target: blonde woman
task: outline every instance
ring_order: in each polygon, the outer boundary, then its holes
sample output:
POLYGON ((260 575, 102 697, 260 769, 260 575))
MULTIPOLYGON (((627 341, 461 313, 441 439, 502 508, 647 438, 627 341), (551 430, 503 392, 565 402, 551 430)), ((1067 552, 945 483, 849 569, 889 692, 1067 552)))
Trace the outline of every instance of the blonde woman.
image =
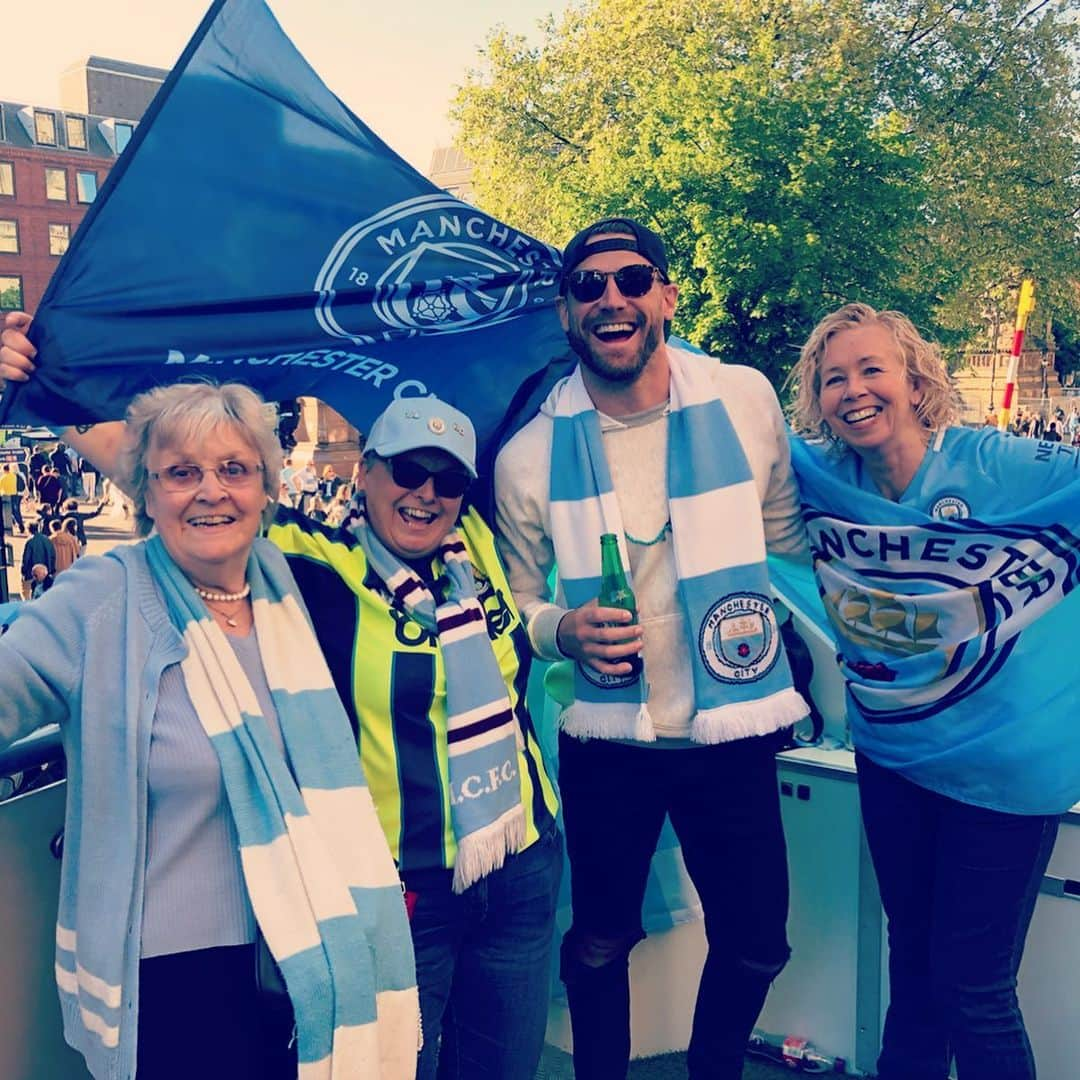
POLYGON ((793 452, 820 591, 836 635, 855 745, 863 818, 889 924, 891 997, 878 1067, 879 1080, 945 1080, 953 1053, 961 1080, 1035 1080, 1035 1066, 1016 995, 1016 978, 1027 930, 1062 812, 1080 797, 1080 750, 1074 732, 1075 677, 1049 673, 1032 636, 1064 618, 1080 524, 1076 453, 1068 448, 957 425, 957 399, 939 350, 903 314, 850 303, 819 322, 803 348, 795 373, 794 427, 810 441, 797 440, 793 452))

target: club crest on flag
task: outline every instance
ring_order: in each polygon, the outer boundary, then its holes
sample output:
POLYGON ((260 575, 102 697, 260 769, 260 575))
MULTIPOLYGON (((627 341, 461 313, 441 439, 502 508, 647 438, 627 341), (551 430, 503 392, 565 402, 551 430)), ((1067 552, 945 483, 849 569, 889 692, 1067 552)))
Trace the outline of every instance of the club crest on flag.
POLYGON ((994 527, 957 516, 923 526, 868 526, 810 511, 808 527, 821 598, 837 638, 850 695, 866 719, 878 723, 907 723, 932 717, 982 688, 1008 659, 1023 631, 1074 587, 1078 573, 1077 540, 1061 530, 1037 526, 994 527), (951 523, 965 521, 963 530, 951 523))
POLYGON ((706 669, 720 682, 741 683, 757 679, 768 673, 777 660, 779 640, 777 621, 771 603, 763 596, 749 593, 731 594, 712 606, 702 624, 699 635, 699 646, 706 669))
POLYGON ((365 345, 403 335, 455 333, 505 321, 533 302, 550 302, 554 287, 553 250, 444 193, 423 195, 386 207, 351 227, 339 237, 317 276, 316 319, 327 333, 365 345), (372 313, 383 328, 381 337, 372 336, 372 313))

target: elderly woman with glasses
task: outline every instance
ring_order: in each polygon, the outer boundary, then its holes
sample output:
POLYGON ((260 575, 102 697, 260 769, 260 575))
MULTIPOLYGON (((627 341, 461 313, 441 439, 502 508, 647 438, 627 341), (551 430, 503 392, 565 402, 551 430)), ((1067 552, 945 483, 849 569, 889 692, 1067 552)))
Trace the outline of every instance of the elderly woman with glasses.
POLYGON ((56 973, 67 1040, 82 1053, 93 1076, 287 1078, 305 1072, 404 1079, 413 1076, 418 1028, 412 952, 396 874, 355 754, 351 731, 287 563, 275 546, 259 539, 280 467, 280 452, 260 398, 245 386, 199 384, 155 389, 132 402, 117 467, 133 497, 138 531, 150 538, 77 563, 0 639, 0 746, 53 721, 63 730, 69 782, 57 939, 56 973))
MULTIPOLYGON (((476 438, 470 418, 432 397, 394 400, 371 427, 357 473, 358 494, 340 528, 326 526, 281 505, 267 538, 285 553, 354 732, 376 810, 405 888, 415 954, 423 1034, 417 1070, 421 1080, 533 1080, 542 1050, 550 985, 552 940, 562 861, 556 798, 524 700, 532 653, 487 525, 465 497, 476 474, 476 438)), ((24 381, 34 370, 35 350, 25 336, 28 317, 9 314, 0 352, 0 377, 24 381)), ((106 474, 114 473, 123 424, 101 424, 87 432, 65 431, 65 437, 106 474)))

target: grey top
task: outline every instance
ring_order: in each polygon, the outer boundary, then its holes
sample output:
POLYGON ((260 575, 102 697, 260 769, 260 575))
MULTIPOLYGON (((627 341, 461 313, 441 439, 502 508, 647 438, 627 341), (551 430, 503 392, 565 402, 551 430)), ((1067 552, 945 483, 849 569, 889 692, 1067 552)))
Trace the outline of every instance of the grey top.
MULTIPOLYGON (((141 956, 145 958, 219 946, 245 944, 254 940, 256 923, 243 877, 235 826, 230 812, 218 757, 196 714, 178 663, 164 669, 152 728, 148 770, 148 837, 141 956)), ((284 754, 284 745, 259 653, 255 631, 244 637, 227 637, 252 686, 275 741, 284 754)))

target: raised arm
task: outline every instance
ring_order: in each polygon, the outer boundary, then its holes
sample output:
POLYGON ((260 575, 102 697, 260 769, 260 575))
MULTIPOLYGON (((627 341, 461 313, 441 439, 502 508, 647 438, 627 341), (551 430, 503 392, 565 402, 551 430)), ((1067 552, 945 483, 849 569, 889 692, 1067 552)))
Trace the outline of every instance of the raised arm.
MULTIPOLYGON (((112 421, 64 428, 59 434, 61 439, 94 464, 102 474, 116 482, 120 450, 124 439, 126 426, 123 421, 112 421)), ((36 369, 37 351, 27 336, 32 317, 22 312, 8 312, 4 318, 3 330, 0 334, 0 381, 27 382, 36 369)))

